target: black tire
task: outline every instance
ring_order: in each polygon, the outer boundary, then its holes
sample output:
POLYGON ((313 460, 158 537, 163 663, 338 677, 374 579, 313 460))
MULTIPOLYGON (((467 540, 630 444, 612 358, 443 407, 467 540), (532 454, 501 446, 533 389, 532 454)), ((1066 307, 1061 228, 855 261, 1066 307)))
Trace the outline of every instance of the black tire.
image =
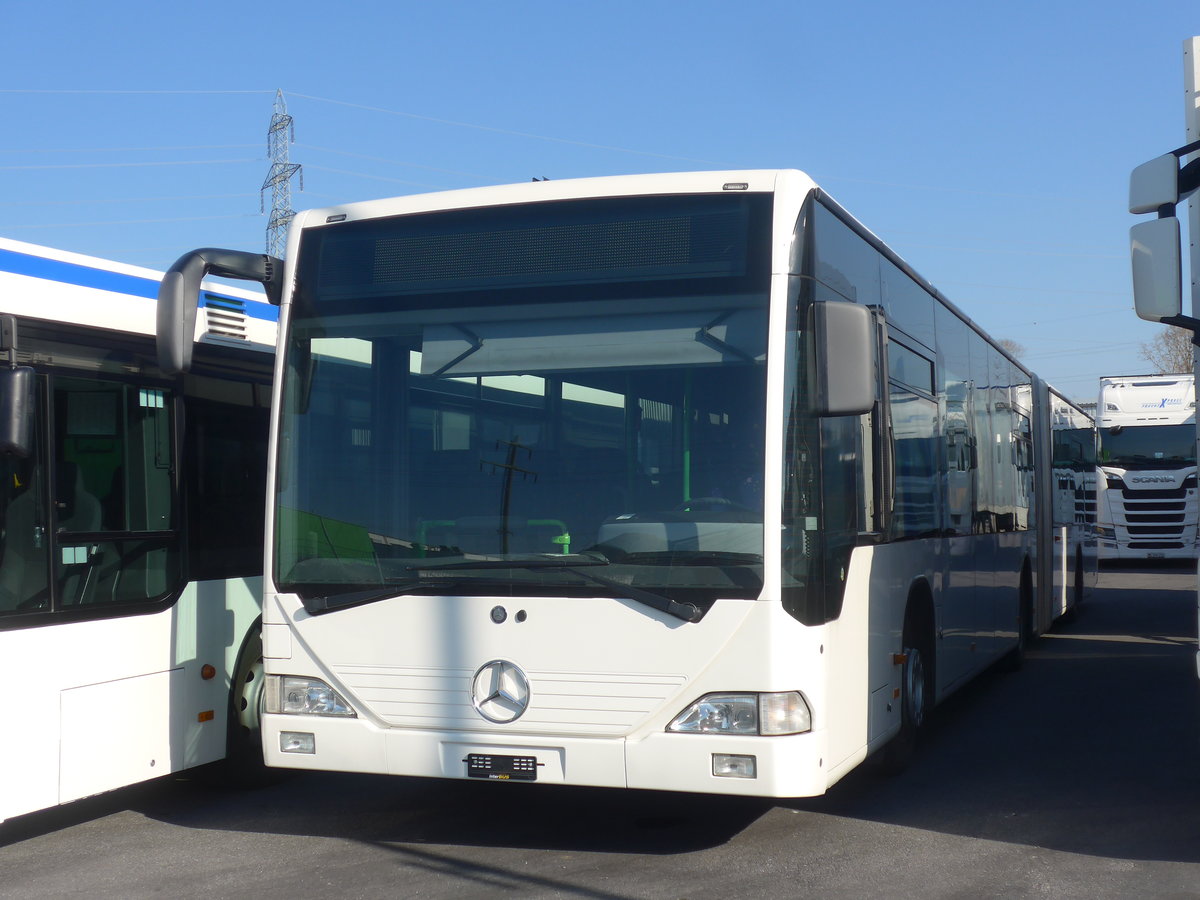
POLYGON ((268 768, 264 763, 262 745, 261 720, 265 682, 260 625, 256 625, 248 636, 240 654, 230 690, 226 756, 222 766, 222 781, 232 786, 251 788, 277 783, 284 774, 282 770, 268 768))
POLYGON ((889 775, 898 775, 909 767, 915 755, 920 735, 925 725, 930 707, 932 672, 926 662, 927 654, 932 652, 932 636, 929 629, 921 624, 921 619, 911 604, 906 613, 903 637, 903 653, 901 695, 901 729, 880 751, 878 764, 881 771, 889 775))
POLYGON ((1013 672, 1019 671, 1023 667, 1027 650, 1032 642, 1033 634, 1033 602, 1032 579, 1028 562, 1021 571, 1018 600, 1017 645, 1003 658, 1003 667, 1006 671, 1013 672))
POLYGON ((1081 548, 1077 548, 1075 564, 1074 583, 1074 609, 1077 614, 1083 607, 1085 591, 1084 580, 1084 569, 1083 552, 1081 548))

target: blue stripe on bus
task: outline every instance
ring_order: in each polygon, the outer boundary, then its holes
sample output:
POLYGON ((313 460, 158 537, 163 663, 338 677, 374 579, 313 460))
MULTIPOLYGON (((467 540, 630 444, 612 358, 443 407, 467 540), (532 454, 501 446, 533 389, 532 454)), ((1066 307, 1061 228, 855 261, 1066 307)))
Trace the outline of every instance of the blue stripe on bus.
MULTIPOLYGON (((156 299, 159 284, 157 280, 41 257, 0 248, 0 270, 20 275, 145 298, 156 299)), ((278 309, 266 302, 256 302, 204 290, 199 301, 200 306, 213 305, 227 309, 231 304, 250 317, 270 321, 278 321, 278 309)))

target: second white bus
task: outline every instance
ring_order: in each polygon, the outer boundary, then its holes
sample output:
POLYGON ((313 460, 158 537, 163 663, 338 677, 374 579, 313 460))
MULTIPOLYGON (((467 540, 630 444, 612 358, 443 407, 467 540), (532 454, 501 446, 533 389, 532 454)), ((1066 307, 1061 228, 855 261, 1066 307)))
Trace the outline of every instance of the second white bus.
POLYGON ((262 768, 257 713, 262 682, 259 629, 268 413, 278 311, 259 293, 205 283, 197 327, 186 338, 194 362, 187 377, 168 376, 156 365, 155 323, 160 272, 0 238, 0 632, 0 680, 10 691, 0 714, 0 821, 227 758, 240 775, 262 768))

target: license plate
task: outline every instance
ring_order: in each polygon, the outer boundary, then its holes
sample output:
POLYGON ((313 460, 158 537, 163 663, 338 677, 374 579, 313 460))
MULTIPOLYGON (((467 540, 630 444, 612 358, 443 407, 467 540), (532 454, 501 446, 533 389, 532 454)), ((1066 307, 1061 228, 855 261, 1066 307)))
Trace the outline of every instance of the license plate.
POLYGON ((498 780, 537 781, 537 757, 527 756, 516 756, 485 754, 468 754, 465 760, 468 777, 498 780))

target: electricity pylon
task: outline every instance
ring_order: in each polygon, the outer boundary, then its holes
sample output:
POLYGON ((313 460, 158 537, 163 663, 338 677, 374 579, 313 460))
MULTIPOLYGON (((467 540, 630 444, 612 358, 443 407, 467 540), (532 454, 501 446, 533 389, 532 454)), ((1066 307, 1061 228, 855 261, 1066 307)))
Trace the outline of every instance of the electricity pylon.
POLYGON ((303 177, 300 164, 290 163, 288 145, 294 141, 293 118, 287 114, 285 102, 281 90, 277 90, 273 113, 268 132, 268 152, 271 162, 271 167, 260 191, 260 212, 264 211, 264 195, 269 187, 272 195, 272 206, 266 232, 266 253, 282 259, 286 249, 287 226, 295 214, 291 206, 291 177, 300 173, 300 189, 303 190, 303 177))

